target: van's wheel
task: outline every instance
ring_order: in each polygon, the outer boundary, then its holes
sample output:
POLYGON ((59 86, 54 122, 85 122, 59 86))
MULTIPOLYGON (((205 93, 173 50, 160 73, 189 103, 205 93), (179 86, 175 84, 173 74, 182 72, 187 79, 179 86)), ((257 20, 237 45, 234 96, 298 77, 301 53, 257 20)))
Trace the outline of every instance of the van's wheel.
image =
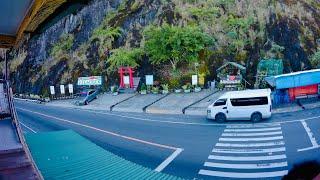
POLYGON ((89 104, 87 100, 86 100, 84 104, 87 105, 89 104))
POLYGON ((256 112, 252 114, 251 117, 251 121, 254 122, 258 122, 262 120, 262 114, 258 112, 256 112))
POLYGON ((215 117, 215 120, 220 123, 227 121, 226 120, 226 115, 222 113, 218 113, 215 117))

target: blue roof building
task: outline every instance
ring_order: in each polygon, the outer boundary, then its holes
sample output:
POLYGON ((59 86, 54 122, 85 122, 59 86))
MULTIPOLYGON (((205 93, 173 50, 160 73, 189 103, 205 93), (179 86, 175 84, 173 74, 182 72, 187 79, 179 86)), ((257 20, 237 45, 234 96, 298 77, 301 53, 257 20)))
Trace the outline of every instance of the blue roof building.
POLYGON ((285 89, 299 87, 317 84, 320 84, 320 69, 313 69, 315 70, 302 71, 286 74, 279 75, 275 76, 266 77, 265 80, 273 87, 277 89, 285 89))

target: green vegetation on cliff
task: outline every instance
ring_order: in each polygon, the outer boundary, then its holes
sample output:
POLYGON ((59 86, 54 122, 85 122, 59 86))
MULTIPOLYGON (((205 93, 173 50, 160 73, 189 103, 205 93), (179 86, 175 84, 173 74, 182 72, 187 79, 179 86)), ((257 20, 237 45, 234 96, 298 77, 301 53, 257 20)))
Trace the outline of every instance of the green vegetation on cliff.
MULTIPOLYGON (((67 83, 74 83, 78 76, 99 75, 105 76, 107 86, 108 85, 117 83, 117 74, 113 72, 120 66, 131 66, 136 67, 137 76, 142 76, 147 73, 154 73, 157 79, 173 86, 178 86, 186 81, 192 73, 198 73, 210 80, 216 78, 215 70, 225 61, 234 61, 247 67, 246 80, 254 84, 258 64, 261 58, 282 58, 286 72, 302 70, 319 67, 320 29, 320 2, 313 0, 287 0, 283 1, 267 0, 256 1, 242 0, 121 0, 116 7, 108 10, 102 9, 106 14, 100 25, 91 28, 90 22, 86 24, 80 24, 77 30, 70 32, 59 37, 48 51, 46 58, 34 71, 28 70, 28 77, 26 81, 32 81, 33 86, 40 84, 40 88, 47 88, 47 78, 54 84, 67 83), (85 38, 82 34, 89 34, 85 38), (58 78, 50 77, 54 75, 58 78), (81 44, 77 44, 80 40, 81 44)), ((20 54, 11 62, 12 70, 24 65, 24 59, 30 59, 26 50, 19 50, 20 54)))

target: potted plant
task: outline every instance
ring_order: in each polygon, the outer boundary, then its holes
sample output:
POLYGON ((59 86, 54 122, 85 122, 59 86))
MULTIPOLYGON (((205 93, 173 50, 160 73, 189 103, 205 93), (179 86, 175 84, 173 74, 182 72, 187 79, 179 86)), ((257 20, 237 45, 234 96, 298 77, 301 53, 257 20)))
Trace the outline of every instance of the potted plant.
POLYGON ((195 86, 194 91, 195 92, 200 92, 201 91, 201 87, 199 86, 195 86))
POLYGON ((162 87, 163 91, 162 89, 162 94, 168 94, 169 92, 169 85, 167 84, 163 84, 162 87))
POLYGON ((118 96, 118 90, 117 86, 112 86, 111 89, 112 95, 116 96, 117 94, 118 96))
POLYGON ((151 93, 152 92, 154 94, 158 94, 159 92, 159 87, 152 87, 151 93))
POLYGON ((217 84, 217 89, 222 90, 224 89, 224 84, 220 83, 217 84))
POLYGON ((145 95, 147 94, 147 86, 143 83, 141 86, 140 90, 140 94, 145 95))
POLYGON ((191 87, 190 83, 188 83, 184 85, 183 84, 182 88, 185 94, 186 93, 190 93, 191 91, 191 87))

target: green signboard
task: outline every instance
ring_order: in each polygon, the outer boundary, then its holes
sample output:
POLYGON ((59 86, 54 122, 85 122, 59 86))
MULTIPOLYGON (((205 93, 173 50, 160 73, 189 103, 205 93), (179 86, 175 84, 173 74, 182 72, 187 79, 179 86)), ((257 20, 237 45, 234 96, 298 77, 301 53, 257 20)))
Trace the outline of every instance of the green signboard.
POLYGON ((78 80, 78 84, 76 85, 83 86, 98 85, 102 85, 102 77, 100 76, 93 76, 89 77, 79 77, 78 80))

